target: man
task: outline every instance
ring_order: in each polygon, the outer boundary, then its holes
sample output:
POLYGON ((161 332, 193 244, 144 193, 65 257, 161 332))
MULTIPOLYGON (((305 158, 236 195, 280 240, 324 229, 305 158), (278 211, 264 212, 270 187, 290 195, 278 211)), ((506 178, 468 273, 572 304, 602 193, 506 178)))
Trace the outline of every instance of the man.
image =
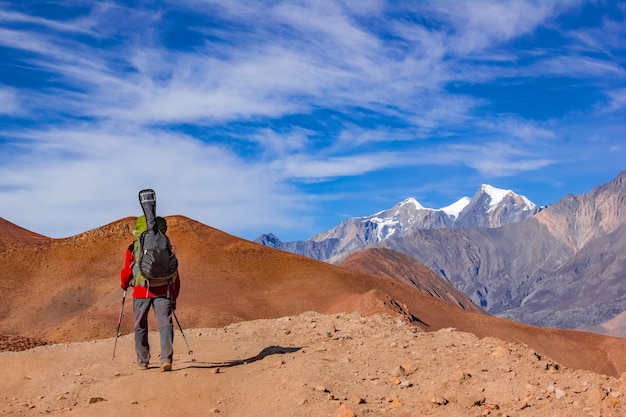
MULTIPOLYGON (((177 271, 174 279, 156 285, 143 278, 135 265, 135 241, 126 250, 124 266, 120 274, 122 289, 127 290, 130 286, 134 286, 133 293, 133 302, 135 347, 139 369, 147 369, 151 358, 148 337, 148 315, 151 305, 154 310, 159 329, 160 341, 160 363, 162 371, 171 371, 172 367, 174 331, 172 317, 173 311, 176 307, 176 302, 180 289, 180 278, 177 271)), ((136 240, 145 228, 145 216, 140 216, 136 221, 134 233, 136 240)), ((160 231, 165 233, 167 229, 166 219, 157 216, 156 220, 160 231)))

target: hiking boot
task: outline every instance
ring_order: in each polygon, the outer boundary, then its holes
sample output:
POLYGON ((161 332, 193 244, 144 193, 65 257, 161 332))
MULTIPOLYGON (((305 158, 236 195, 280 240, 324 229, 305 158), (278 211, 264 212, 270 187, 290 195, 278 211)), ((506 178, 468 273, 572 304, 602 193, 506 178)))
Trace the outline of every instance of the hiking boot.
POLYGON ((140 370, 144 370, 148 369, 148 364, 146 363, 139 363, 138 366, 140 370))
POLYGON ((164 372, 168 372, 172 370, 172 364, 170 363, 165 363, 161 365, 161 370, 164 372))

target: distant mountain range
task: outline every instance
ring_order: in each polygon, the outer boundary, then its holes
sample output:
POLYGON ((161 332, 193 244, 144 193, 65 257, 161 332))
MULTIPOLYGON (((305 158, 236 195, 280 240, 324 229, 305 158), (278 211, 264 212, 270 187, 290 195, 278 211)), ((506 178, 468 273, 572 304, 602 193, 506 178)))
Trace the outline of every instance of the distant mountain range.
POLYGON ((471 199, 463 198, 453 205, 437 210, 424 208, 413 199, 408 199, 387 210, 366 217, 347 219, 335 228, 317 235, 306 241, 282 242, 273 235, 264 235, 257 239, 259 243, 336 264, 353 252, 374 247, 388 248, 408 255, 427 266, 466 294, 476 303, 492 314, 532 324, 565 328, 593 327, 606 322, 626 309, 626 170, 609 183, 595 188, 587 194, 567 196, 549 207, 538 207, 526 198, 509 191, 483 185, 471 199))
POLYGON ((525 197, 516 194, 510 190, 504 190, 483 184, 472 198, 464 197, 449 206, 439 209, 426 208, 413 198, 409 198, 388 209, 368 216, 346 219, 333 229, 320 233, 305 241, 283 242, 272 233, 261 236, 254 241, 268 246, 332 263, 340 262, 345 256, 364 247, 375 245, 386 240, 402 238, 423 229, 490 227, 498 227, 509 223, 518 222, 534 215, 542 209, 525 197))

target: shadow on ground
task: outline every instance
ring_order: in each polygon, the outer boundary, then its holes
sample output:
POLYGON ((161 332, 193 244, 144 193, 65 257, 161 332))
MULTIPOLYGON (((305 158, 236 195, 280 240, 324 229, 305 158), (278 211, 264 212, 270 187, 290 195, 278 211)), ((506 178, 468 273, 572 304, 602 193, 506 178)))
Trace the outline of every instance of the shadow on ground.
POLYGON ((265 348, 258 354, 252 357, 244 359, 238 359, 230 361, 220 362, 199 362, 194 359, 184 362, 181 367, 177 368, 177 370, 196 368, 221 368, 230 367, 248 364, 263 359, 268 356, 282 354, 291 353, 299 351, 303 347, 292 347, 270 346, 265 348))

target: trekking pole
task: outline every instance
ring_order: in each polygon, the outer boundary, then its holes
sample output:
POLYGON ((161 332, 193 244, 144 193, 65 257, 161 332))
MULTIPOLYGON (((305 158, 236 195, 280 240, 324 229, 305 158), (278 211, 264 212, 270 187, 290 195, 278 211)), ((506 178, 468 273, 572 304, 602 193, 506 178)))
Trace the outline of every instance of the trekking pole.
POLYGON ((116 359, 115 358, 116 347, 118 338, 120 335, 121 322, 122 318, 123 311, 126 295, 127 290, 124 290, 122 298, 122 300, 118 322, 116 335, 114 347, 113 351, 112 360, 116 359))
MULTIPOLYGON (((189 344, 186 338, 181 325, 176 314, 174 310, 172 310, 173 315, 177 323, 183 338, 186 344, 188 350, 188 354, 191 356, 193 356, 193 352, 190 348, 189 344)), ((192 361, 195 361, 195 358, 192 357, 192 361)))

